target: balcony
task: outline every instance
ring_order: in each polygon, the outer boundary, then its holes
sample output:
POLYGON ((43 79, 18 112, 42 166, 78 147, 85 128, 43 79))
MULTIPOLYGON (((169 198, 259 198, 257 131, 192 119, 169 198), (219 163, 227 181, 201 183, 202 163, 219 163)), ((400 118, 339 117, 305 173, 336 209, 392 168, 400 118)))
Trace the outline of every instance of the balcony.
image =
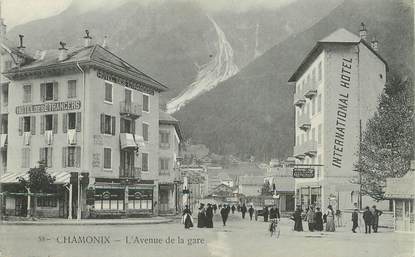
POLYGON ((303 150, 304 154, 310 157, 312 157, 316 156, 317 152, 317 142, 314 140, 309 140, 303 144, 303 150))
POLYGON ((125 101, 121 101, 120 104, 120 115, 127 118, 135 119, 139 118, 142 114, 142 106, 139 104, 132 102, 125 101))
POLYGON ((120 167, 119 169, 120 173, 119 173, 120 178, 129 179, 140 179, 141 177, 141 168, 137 167, 120 167))
POLYGON ((138 147, 135 141, 133 134, 129 133, 120 133, 120 142, 121 150, 136 150, 138 147))
POLYGON ((303 90, 305 92, 304 95, 305 98, 311 99, 317 95, 317 83, 315 82, 310 82, 306 84, 303 90))
POLYGON ((311 124, 309 116, 306 112, 305 114, 299 116, 297 124, 299 127, 301 129, 305 131, 309 130, 311 128, 311 124))
POLYGON ((302 107, 306 102, 306 100, 305 100, 303 95, 299 93, 295 93, 294 96, 294 105, 298 107, 302 107))
POLYGON ((309 89, 304 95, 306 98, 311 99, 317 95, 317 89, 309 89))

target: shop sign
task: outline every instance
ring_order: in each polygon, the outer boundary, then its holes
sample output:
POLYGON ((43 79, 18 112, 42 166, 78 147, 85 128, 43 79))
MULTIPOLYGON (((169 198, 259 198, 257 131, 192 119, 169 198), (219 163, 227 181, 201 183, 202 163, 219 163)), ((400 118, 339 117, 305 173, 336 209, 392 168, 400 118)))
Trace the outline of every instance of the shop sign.
POLYGON ((296 178, 314 178, 315 174, 315 172, 314 168, 294 168, 293 171, 293 177, 296 178))
POLYGON ((16 114, 25 114, 36 113, 53 112, 64 111, 75 110, 79 110, 81 107, 81 101, 77 100, 71 100, 73 101, 57 102, 53 102, 40 104, 30 105, 26 105, 16 106, 16 114))
POLYGON ((106 200, 110 199, 111 195, 112 194, 108 191, 106 191, 102 193, 102 198, 106 200))

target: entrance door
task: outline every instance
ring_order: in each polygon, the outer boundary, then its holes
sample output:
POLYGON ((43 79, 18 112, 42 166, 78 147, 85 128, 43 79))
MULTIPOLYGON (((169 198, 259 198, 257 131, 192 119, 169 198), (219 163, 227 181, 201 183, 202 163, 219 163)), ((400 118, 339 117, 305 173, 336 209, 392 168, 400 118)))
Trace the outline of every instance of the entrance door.
POLYGON ((16 197, 15 202, 15 216, 19 216, 26 217, 27 215, 27 198, 25 197, 16 197))
POLYGON ((167 212, 169 210, 168 203, 169 199, 168 194, 169 193, 168 190, 164 189, 163 189, 159 191, 159 208, 160 212, 167 212))
POLYGON ((121 170, 124 177, 134 177, 134 152, 132 151, 121 151, 121 170))

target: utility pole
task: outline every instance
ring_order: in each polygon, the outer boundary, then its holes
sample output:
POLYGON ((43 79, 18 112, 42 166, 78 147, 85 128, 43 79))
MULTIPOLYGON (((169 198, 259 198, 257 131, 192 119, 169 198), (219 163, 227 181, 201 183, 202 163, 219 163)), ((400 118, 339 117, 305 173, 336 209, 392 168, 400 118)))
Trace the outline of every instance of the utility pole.
POLYGON ((83 176, 78 172, 77 175, 78 173, 78 191, 77 200, 78 204, 77 213, 77 219, 78 221, 81 220, 81 180, 83 176))

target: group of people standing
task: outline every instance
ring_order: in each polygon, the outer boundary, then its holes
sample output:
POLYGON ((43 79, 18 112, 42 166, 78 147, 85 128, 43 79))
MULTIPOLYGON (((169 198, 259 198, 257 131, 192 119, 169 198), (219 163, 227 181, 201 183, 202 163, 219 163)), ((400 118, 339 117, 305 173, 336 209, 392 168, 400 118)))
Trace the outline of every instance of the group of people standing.
POLYGON ((319 207, 310 206, 306 212, 303 218, 303 210, 298 205, 294 213, 291 218, 294 222, 294 231, 303 231, 303 227, 302 222, 304 218, 308 225, 308 229, 310 232, 317 231, 324 231, 324 223, 326 223, 326 232, 335 232, 335 214, 333 209, 330 204, 327 208, 327 212, 323 215, 319 207))
MULTIPOLYGON (((363 213, 363 218, 365 225, 365 233, 371 233, 371 228, 373 228, 373 232, 376 233, 378 232, 379 217, 383 214, 383 212, 377 209, 375 205, 374 204, 370 210, 369 206, 365 207, 365 211, 363 213)), ((358 226, 358 211, 356 208, 354 212, 352 215, 353 226, 352 230, 355 234, 356 232, 355 230, 358 226)))
POLYGON ((264 222, 268 222, 268 216, 270 220, 276 219, 280 219, 280 212, 278 208, 279 207, 276 207, 272 206, 271 209, 268 209, 268 207, 264 207, 262 212, 263 214, 264 222))

